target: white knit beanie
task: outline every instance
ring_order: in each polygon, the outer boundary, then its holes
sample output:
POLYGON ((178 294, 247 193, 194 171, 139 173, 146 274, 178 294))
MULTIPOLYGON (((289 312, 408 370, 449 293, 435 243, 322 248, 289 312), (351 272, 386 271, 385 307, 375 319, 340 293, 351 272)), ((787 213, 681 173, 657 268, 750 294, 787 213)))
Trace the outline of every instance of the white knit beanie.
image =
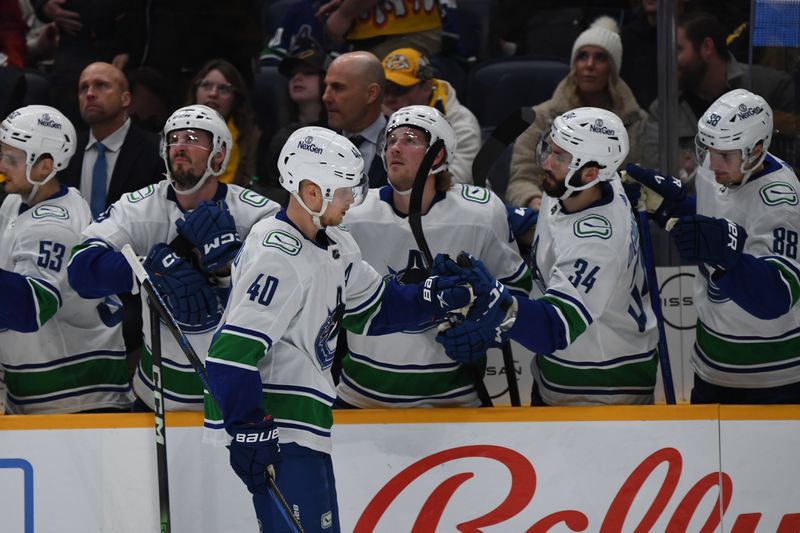
POLYGON ((606 50, 612 59, 614 68, 617 74, 619 74, 622 58, 622 46, 621 39, 619 35, 619 27, 615 20, 608 16, 601 16, 594 21, 589 28, 580 34, 573 45, 570 64, 574 64, 577 53, 581 47, 589 45, 597 46, 606 50))

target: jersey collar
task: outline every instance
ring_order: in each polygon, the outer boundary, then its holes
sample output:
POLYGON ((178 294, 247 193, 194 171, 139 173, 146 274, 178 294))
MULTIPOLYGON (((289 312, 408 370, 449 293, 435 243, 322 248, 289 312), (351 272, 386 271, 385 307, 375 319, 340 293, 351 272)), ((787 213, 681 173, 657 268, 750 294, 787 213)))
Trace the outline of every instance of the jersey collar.
MULTIPOLYGON (((595 202, 576 212, 579 212, 608 204, 612 202, 614 198, 614 192, 613 188, 609 182, 601 182, 597 185, 600 187, 602 195, 600 199, 595 202)), ((559 200, 561 211, 565 214, 574 214, 575 212, 571 212, 566 209, 561 201, 559 200)))
POLYGON ((306 240, 312 243, 316 246, 326 251, 330 245, 335 244, 335 242, 331 240, 324 228, 318 231, 314 239, 308 239, 302 231, 291 221, 287 215, 285 208, 282 208, 276 213, 275 218, 288 224, 292 227, 306 240))
MULTIPOLYGON (((44 199, 41 203, 45 201, 55 199, 64 196, 68 193, 68 188, 65 184, 61 183, 59 185, 59 190, 48 198, 44 199)), ((31 207, 26 203, 22 202, 19 207, 19 215, 21 215, 31 207)))
POLYGON ((763 168, 758 173, 754 173, 749 179, 747 183, 751 183, 752 182, 759 178, 774 172, 780 169, 781 165, 774 157, 767 153, 764 159, 763 164, 763 168))
MULTIPOLYGON (((214 196, 210 201, 219 201, 224 200, 227 194, 227 184, 218 181, 216 191, 214 196)), ((175 203, 179 208, 183 212, 187 212, 180 205, 177 201, 177 196, 172 186, 171 185, 167 187, 167 199, 175 203)))
MULTIPOLYGON (((393 190, 390 185, 385 185, 379 189, 379 196, 380 200, 388 204, 396 215, 401 218, 407 218, 408 215, 400 212, 395 208, 393 201, 393 190)), ((446 196, 446 192, 437 192, 433 198, 428 211, 429 213, 433 205, 440 201, 444 200, 446 196)))

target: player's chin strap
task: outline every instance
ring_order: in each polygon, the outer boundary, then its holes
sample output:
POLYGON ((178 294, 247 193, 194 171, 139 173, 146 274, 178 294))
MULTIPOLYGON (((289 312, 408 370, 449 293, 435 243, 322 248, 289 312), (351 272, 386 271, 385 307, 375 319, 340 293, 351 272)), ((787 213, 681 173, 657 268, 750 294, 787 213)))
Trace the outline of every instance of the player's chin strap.
POLYGON ((172 178, 171 173, 168 167, 166 174, 168 180, 176 194, 183 196, 187 196, 195 193, 205 184, 207 179, 212 176, 219 176, 224 172, 224 168, 221 164, 219 171, 213 171, 211 167, 212 159, 219 152, 215 151, 216 152, 211 152, 207 161, 206 170, 196 184, 190 188, 186 190, 179 189, 176 182, 172 178))
MULTIPOLYGON (((399 190, 392 184, 391 180, 387 178, 387 181, 392 190, 400 196, 410 196, 413 190, 413 186, 404 191, 399 190)), ((448 166, 447 162, 443 162, 438 168, 429 170, 428 175, 433 175, 446 170, 448 166)))
POLYGON ((300 196, 297 192, 293 192, 292 194, 304 210, 312 217, 312 221, 317 229, 320 230, 324 229, 321 223, 320 218, 325 212, 330 201, 331 200, 323 199, 322 209, 318 212, 312 211, 304 202, 300 196))
POLYGON ((26 199, 26 202, 29 206, 33 200, 38 192, 39 188, 43 185, 50 181, 57 173, 57 169, 54 167, 50 174, 41 181, 37 182, 33 181, 30 176, 31 167, 26 166, 26 180, 32 185, 32 189, 26 199))

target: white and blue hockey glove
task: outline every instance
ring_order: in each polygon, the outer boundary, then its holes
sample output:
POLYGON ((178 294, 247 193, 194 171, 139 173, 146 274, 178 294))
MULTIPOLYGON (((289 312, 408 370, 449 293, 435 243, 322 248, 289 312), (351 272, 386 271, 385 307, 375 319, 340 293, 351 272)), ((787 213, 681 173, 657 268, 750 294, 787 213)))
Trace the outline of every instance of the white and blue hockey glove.
MULTIPOLYGON (((681 180, 670 176, 663 176, 656 170, 629 163, 626 167, 626 171, 629 176, 664 199, 658 205, 650 205, 651 201, 646 201, 651 218, 663 228, 669 219, 675 216, 690 214, 685 211, 688 192, 686 187, 681 180)), ((631 204, 636 206, 636 202, 631 204)))
POLYGON ((272 416, 267 415, 260 423, 235 426, 231 428, 232 441, 228 447, 230 454, 230 463, 233 470, 242 479, 251 494, 266 494, 268 490, 266 475, 272 475, 267 471, 271 466, 274 472, 275 466, 281 462, 281 453, 279 443, 278 428, 272 416))
POLYGON ((218 298, 209 286, 205 276, 175 254, 173 250, 165 243, 159 243, 152 248, 143 264, 148 273, 151 280, 158 291, 165 300, 168 307, 177 321, 186 325, 209 326, 215 325, 221 317, 218 298))
POLYGON ((699 215, 695 215, 681 218, 670 231, 681 257, 684 261, 707 263, 728 271, 737 264, 741 257, 747 235, 746 230, 741 226, 727 219, 715 218, 699 215))
POLYGON ((190 241, 200 253, 200 260, 201 268, 207 272, 212 272, 227 265, 235 256, 242 244, 241 238, 237 232, 234 220, 225 201, 218 202, 206 201, 201 203, 198 207, 186 215, 185 220, 181 219, 176 221, 178 233, 190 241))

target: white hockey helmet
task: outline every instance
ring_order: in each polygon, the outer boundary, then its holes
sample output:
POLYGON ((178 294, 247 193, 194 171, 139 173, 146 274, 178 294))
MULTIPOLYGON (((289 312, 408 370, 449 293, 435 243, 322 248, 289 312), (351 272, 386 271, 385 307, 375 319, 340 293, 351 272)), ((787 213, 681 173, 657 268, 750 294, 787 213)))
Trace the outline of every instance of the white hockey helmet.
POLYGON ((26 180, 34 186, 26 201, 31 201, 41 185, 51 180, 57 172, 67 167, 76 150, 76 133, 73 125, 61 112, 54 108, 42 105, 29 105, 13 111, 0 125, 0 141, 26 152, 26 180), (49 155, 53 161, 53 171, 40 182, 34 182, 31 178, 31 170, 42 155, 49 155))
POLYGON ((548 143, 552 142, 571 155, 565 182, 566 191, 559 199, 565 199, 574 192, 588 189, 602 181, 610 181, 616 177, 618 169, 628 155, 629 149, 629 138, 625 126, 617 115, 605 109, 590 107, 582 107, 570 111, 556 117, 549 132, 545 132, 539 143, 539 161, 543 165, 549 153, 548 143), (595 163, 600 166, 597 178, 586 184, 572 183, 572 179, 581 168, 590 163, 595 163))
POLYGON ((282 186, 295 197, 300 204, 312 217, 316 226, 320 228, 319 218, 325 211, 338 189, 348 188, 352 189, 353 199, 352 207, 362 202, 368 191, 368 180, 364 172, 364 161, 359 151, 351 141, 329 129, 315 126, 298 128, 288 139, 282 149, 278 160, 279 180, 282 186), (308 180, 320 187, 323 197, 323 204, 319 212, 314 212, 304 203, 299 194, 299 185, 304 180, 308 180))
POLYGON ((177 194, 186 195, 192 194, 202 187, 208 177, 221 175, 226 169, 232 149, 232 136, 223 117, 215 110, 205 105, 196 104, 177 109, 167 120, 163 129, 163 136, 161 146, 161 156, 166 166, 166 175, 177 194), (171 132, 184 129, 198 129, 208 132, 212 137, 212 144, 204 173, 196 185, 187 190, 178 190, 171 174, 168 153, 168 139, 171 132), (211 165, 216 154, 222 152, 224 147, 225 155, 219 170, 214 171, 211 165))
MULTIPOLYGON (((387 137, 394 129, 401 127, 414 127, 425 131, 429 138, 428 147, 432 146, 438 139, 443 139, 446 155, 444 162, 435 169, 431 170, 431 175, 440 172, 448 168, 448 161, 454 156, 457 146, 457 140, 455 132, 448 119, 434 107, 423 105, 410 105, 402 108, 393 113, 388 120, 385 132, 387 137)), ((385 150, 385 145, 380 150, 380 156, 386 169, 385 150)))
POLYGON ((735 89, 719 97, 706 111, 698 122, 698 132, 695 137, 696 159, 699 165, 705 164, 709 147, 721 151, 740 150, 742 161, 740 167, 743 176, 742 185, 747 182, 753 170, 763 162, 771 141, 773 130, 773 114, 771 108, 764 98, 744 89, 735 89), (756 159, 752 158, 755 147, 762 142, 762 154, 756 159))

